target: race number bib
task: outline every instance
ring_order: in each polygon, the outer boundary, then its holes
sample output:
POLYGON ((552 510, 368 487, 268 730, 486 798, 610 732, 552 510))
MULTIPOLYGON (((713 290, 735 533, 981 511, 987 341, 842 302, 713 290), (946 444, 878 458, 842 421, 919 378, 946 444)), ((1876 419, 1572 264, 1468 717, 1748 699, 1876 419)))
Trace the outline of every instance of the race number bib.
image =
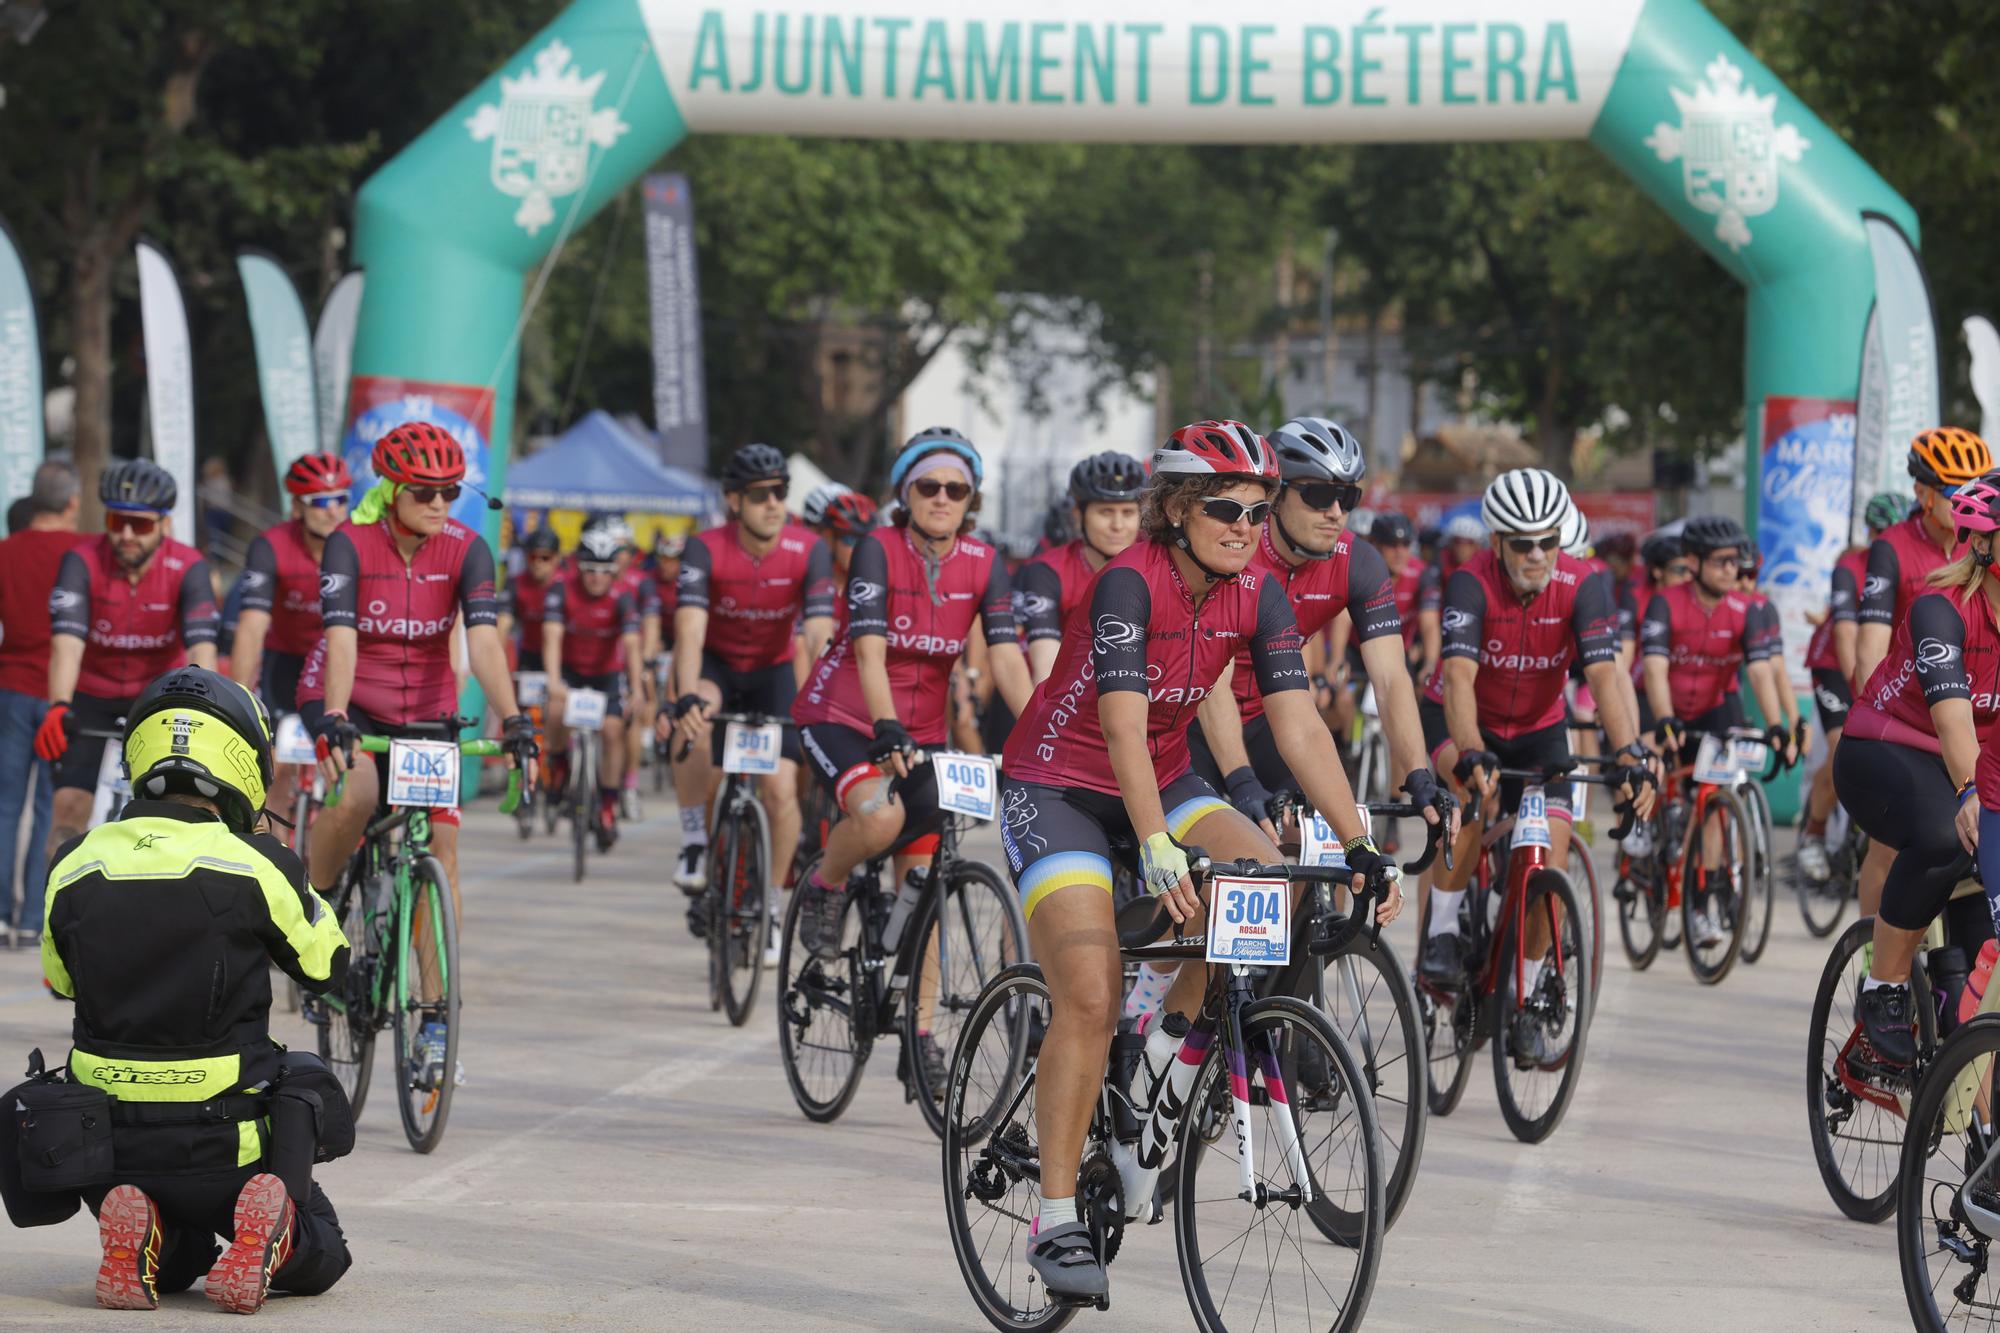
POLYGON ((1734 782, 1737 770, 1728 746, 1713 735, 1703 735, 1698 751, 1693 771, 1694 780, 1699 783, 1717 785, 1728 785, 1734 782))
POLYGON ((607 711, 607 695, 602 691, 578 688, 570 690, 567 694, 565 707, 564 726, 573 730, 602 731, 607 711))
POLYGON ((390 750, 390 775, 388 801, 389 805, 456 809, 459 804, 460 753, 455 742, 392 739, 390 750))
MULTIPOLYGON (((1328 822, 1317 811, 1300 810, 1301 844, 1298 864, 1303 866, 1345 868, 1346 863, 1341 840, 1328 822)), ((1365 806, 1357 802, 1357 810, 1364 830, 1370 828, 1370 816, 1365 806)))
POLYGON ((1738 775, 1761 773, 1769 761, 1770 749, 1765 742, 1747 737, 1734 739, 1730 743, 1730 754, 1733 768, 1738 775))
POLYGON ((274 739, 274 756, 277 763, 287 765, 308 765, 316 763, 316 753, 313 741, 302 719, 296 714, 285 714, 279 718, 274 739))
POLYGON ((1212 909, 1206 940, 1206 960, 1212 963, 1234 963, 1281 968, 1289 963, 1291 889, 1287 881, 1216 876, 1211 885, 1212 909))
POLYGON ((519 706, 524 708, 545 704, 548 697, 548 678, 546 673, 525 671, 518 673, 516 680, 516 690, 519 706))
POLYGON ((733 722, 726 724, 722 764, 725 773, 765 775, 777 773, 781 753, 782 725, 774 723, 756 726, 733 722))
POLYGON ((1534 846, 1546 848, 1550 846, 1551 838, 1545 791, 1541 785, 1526 787, 1522 794, 1516 816, 1511 845, 1515 848, 1534 846))
POLYGON ((934 756, 930 765, 936 777, 939 809, 990 822, 994 818, 997 784, 995 763, 991 757, 944 751, 934 756))

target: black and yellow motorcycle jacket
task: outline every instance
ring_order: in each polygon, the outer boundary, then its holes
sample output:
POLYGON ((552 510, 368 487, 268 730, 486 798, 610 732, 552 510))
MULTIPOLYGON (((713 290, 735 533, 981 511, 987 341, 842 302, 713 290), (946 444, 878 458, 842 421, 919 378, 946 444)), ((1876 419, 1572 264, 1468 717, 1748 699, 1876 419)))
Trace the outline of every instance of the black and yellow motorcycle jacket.
MULTIPOLYGON (((165 1103, 204 1103, 241 1109, 244 1094, 263 1091, 278 1073, 279 1050, 269 1035, 272 962, 312 993, 327 991, 344 976, 349 948, 329 906, 308 884, 298 856, 270 834, 238 835, 208 811, 169 801, 133 800, 118 820, 99 826, 63 847, 49 875, 41 950, 45 974, 55 991, 76 1001, 69 1077, 131 1105, 114 1123, 167 1123, 178 1117, 165 1103)), ((205 1134, 174 1133, 179 1146, 146 1152, 148 1168, 201 1170, 247 1165, 262 1156, 259 1122, 239 1115, 218 1115, 205 1134)))

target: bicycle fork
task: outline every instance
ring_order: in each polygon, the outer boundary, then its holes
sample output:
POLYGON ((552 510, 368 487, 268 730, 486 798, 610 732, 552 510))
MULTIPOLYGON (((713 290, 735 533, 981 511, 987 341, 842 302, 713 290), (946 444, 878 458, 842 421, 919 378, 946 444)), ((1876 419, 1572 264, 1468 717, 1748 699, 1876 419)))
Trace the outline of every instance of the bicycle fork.
MULTIPOLYGON (((1257 1181, 1254 1137, 1251 1127, 1248 1076, 1248 1050, 1241 1026, 1242 993, 1248 988, 1248 968, 1241 964, 1232 964, 1232 983, 1224 1003, 1230 1038, 1226 1050, 1234 1126, 1239 1153, 1240 1198, 1260 1208, 1272 1200, 1257 1181)), ((1297 1197, 1286 1201, 1302 1205, 1311 1203, 1312 1194, 1296 1125, 1290 1112, 1288 1090, 1283 1079, 1275 1046, 1267 1040, 1257 1054, 1269 1104, 1284 1109, 1275 1117, 1281 1149, 1294 1179, 1297 1197)))

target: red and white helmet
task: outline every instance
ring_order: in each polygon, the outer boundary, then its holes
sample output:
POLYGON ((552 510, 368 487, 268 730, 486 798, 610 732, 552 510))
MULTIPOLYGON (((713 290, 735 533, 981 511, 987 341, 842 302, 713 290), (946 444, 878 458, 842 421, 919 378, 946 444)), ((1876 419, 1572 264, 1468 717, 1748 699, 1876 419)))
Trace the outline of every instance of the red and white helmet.
POLYGON ((1276 485, 1279 480, 1278 456, 1265 439, 1242 422, 1227 420, 1206 420, 1181 427, 1153 454, 1152 467, 1155 477, 1206 475, 1235 475, 1276 485))

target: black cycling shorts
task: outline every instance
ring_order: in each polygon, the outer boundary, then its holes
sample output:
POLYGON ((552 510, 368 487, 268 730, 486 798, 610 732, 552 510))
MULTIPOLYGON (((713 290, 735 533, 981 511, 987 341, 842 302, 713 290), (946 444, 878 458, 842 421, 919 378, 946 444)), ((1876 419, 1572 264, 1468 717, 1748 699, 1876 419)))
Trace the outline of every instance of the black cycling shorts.
POLYGON ((1943 910, 1955 886, 1971 873, 1972 863, 1958 839, 1954 821, 1958 806, 1952 783, 1941 756, 1889 741, 1846 736, 1834 754, 1834 782, 1841 804, 1865 833, 1897 852, 1883 887, 1878 915, 1889 925, 1902 930, 1923 930, 1943 910))
POLYGON ((66 750, 54 767, 54 790, 71 789, 96 791, 107 738, 82 735, 87 730, 122 734, 123 720, 136 698, 112 699, 77 692, 72 699, 67 724, 69 738, 66 750))
MULTIPOLYGON (((1003 778, 1000 791, 1003 846, 1022 902, 1024 920, 1030 917, 1041 899, 1065 887, 1082 884, 1104 889, 1108 908, 1113 889, 1112 858, 1115 848, 1128 863, 1136 853, 1137 840, 1121 797, 1076 787, 1064 788, 1003 778)), ((1190 771, 1168 784, 1160 793, 1169 833, 1184 844, 1197 822, 1218 811, 1235 812, 1200 775, 1190 771)))
MULTIPOLYGON (((1301 791, 1274 740, 1267 713, 1242 723, 1243 742, 1252 768, 1262 786, 1273 794, 1301 791)), ((1197 722, 1189 729, 1188 736, 1192 771, 1201 776, 1217 792, 1226 791, 1226 774, 1222 773, 1197 722)))
POLYGON ((1822 729, 1830 734, 1843 728, 1852 705, 1852 689, 1845 675, 1836 668, 1814 668, 1811 673, 1814 696, 1822 729))
POLYGON ((518 652, 517 672, 544 673, 543 654, 540 648, 521 647, 518 652))
MULTIPOLYGON (((832 795, 835 805, 845 811, 844 798, 852 784, 886 774, 868 755, 871 738, 853 728, 835 723, 815 723, 799 727, 801 747, 817 780, 832 795)), ((894 798, 904 806, 904 825, 891 851, 898 851, 912 841, 937 832, 941 824, 935 778, 925 764, 897 787, 894 798)), ((924 747, 928 753, 936 753, 942 746, 924 747)))
MULTIPOLYGON (((721 694, 723 711, 757 713, 780 719, 790 719, 797 691, 797 684, 792 664, 784 663, 752 671, 736 671, 710 652, 703 651, 700 679, 713 683, 721 694)), ((785 760, 800 762, 802 757, 796 728, 787 726, 780 753, 785 760)))
POLYGON ((607 696, 606 717, 625 717, 628 691, 627 675, 621 671, 592 676, 576 672, 566 667, 562 674, 563 682, 571 689, 588 689, 603 692, 607 696))
MULTIPOLYGON (((1502 767, 1550 769, 1571 758, 1567 720, 1511 738, 1500 738, 1482 730, 1482 746, 1497 756, 1502 767)), ((1451 739, 1443 705, 1427 699, 1420 701, 1419 712, 1427 753, 1436 767, 1438 753, 1451 739)), ((1545 787, 1546 806, 1551 817, 1572 818, 1570 799, 1573 784, 1563 780, 1545 787)), ((1512 814, 1517 807, 1524 784, 1518 779, 1503 779, 1500 784, 1501 814, 1512 814)))
POLYGON ((304 655, 266 651, 262 657, 260 688, 261 697, 274 718, 282 714, 297 712, 297 688, 305 660, 304 655))
POLYGON ((1711 734, 1721 739, 1727 739, 1726 732, 1736 728, 1747 728, 1749 724, 1741 691, 1728 691, 1720 704, 1695 718, 1686 720, 1691 735, 1711 734))

